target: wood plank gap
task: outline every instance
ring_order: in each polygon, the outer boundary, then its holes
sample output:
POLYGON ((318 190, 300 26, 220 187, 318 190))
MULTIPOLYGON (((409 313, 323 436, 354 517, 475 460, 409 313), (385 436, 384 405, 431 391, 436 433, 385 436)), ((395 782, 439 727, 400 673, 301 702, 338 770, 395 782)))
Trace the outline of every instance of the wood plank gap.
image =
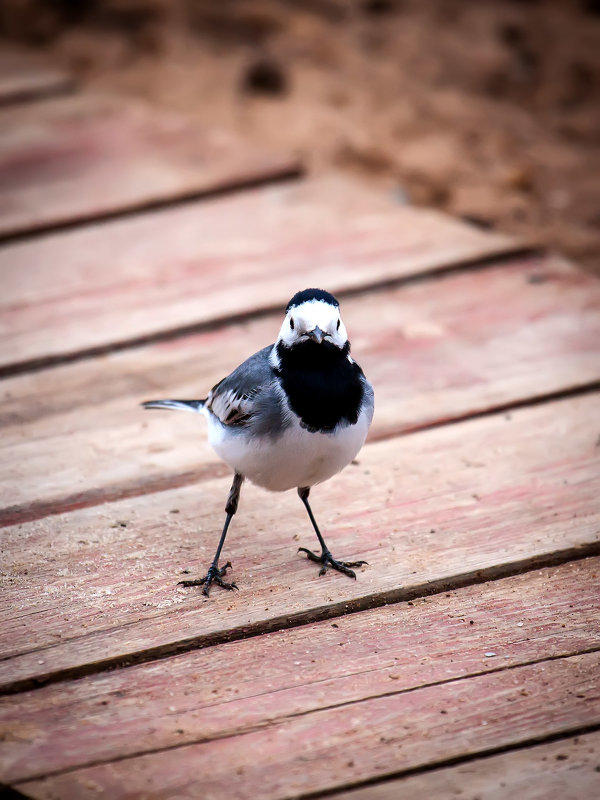
MULTIPOLYGON (((597 646, 582 650, 572 651, 537 659, 530 659, 495 668, 457 675, 451 678, 426 682, 407 688, 391 691, 370 694, 356 699, 321 705, 318 710, 310 709, 284 714, 270 718, 266 721, 241 727, 233 733, 227 730, 213 735, 186 740, 186 742, 152 748, 145 748, 119 756, 95 759, 66 768, 42 772, 28 776, 27 780, 40 780, 110 763, 123 762, 143 756, 176 750, 195 744, 203 744, 209 742, 239 737, 279 725, 289 720, 308 716, 325 711, 351 707, 372 700, 410 694, 424 689, 448 685, 473 678, 507 672, 524 667, 548 663, 600 651, 597 646)), ((600 729, 600 723, 592 729, 600 729)), ((385 777, 376 782, 390 779, 385 777)), ((356 788, 352 786, 343 789, 356 788)), ((586 733, 593 732, 586 729, 586 733)), ((563 736, 573 735, 570 733, 563 736)))
POLYGON ((307 793, 295 796, 295 800, 323 800, 327 798, 335 798, 349 791, 379 785, 400 778, 407 778, 418 775, 422 775, 446 768, 464 765, 471 762, 509 753, 525 750, 539 746, 563 741, 573 737, 591 734, 600 731, 600 723, 565 730, 545 736, 539 736, 513 743, 470 753, 466 755, 437 761, 426 765, 387 774, 373 779, 341 785, 331 790, 307 793))
MULTIPOLYGON (((54 356, 46 356, 14 362, 0 367, 0 379, 43 370, 152 344, 172 341, 187 336, 219 330, 229 325, 245 323, 264 318, 274 313, 281 313, 281 304, 271 304, 245 312, 215 317, 207 321, 178 326, 147 334, 105 344, 62 353, 54 356)), ((341 288, 336 290, 336 295, 341 298, 348 298, 366 293, 380 292, 399 287, 435 280, 439 277, 496 267, 519 257, 540 257, 544 252, 542 247, 514 242, 503 250, 482 258, 481 256, 450 262, 414 275, 363 283, 360 287, 341 288)), ((260 179, 261 183, 266 183, 266 179, 260 179)), ((243 188, 249 188, 249 183, 243 188)))
POLYGON ((4 111, 8 107, 18 113, 23 105, 36 101, 51 99, 71 93, 77 88, 77 81, 74 75, 51 59, 46 59, 31 50, 13 46, 4 38, 0 55, 0 109, 4 111))
POLYGON ((24 794, 13 787, 8 786, 4 784, 0 784, 0 797, 4 800, 30 800, 30 796, 24 794))
POLYGON ((145 495, 183 487, 203 481, 227 476, 231 474, 230 470, 223 462, 215 462, 191 471, 178 472, 150 479, 142 484, 138 481, 124 482, 118 485, 78 492, 55 500, 34 502, 24 505, 16 505, 0 509, 0 529, 14 525, 34 521, 66 512, 145 495))
POLYGON ((406 426, 399 430, 392 428, 384 429, 369 438, 370 443, 390 439, 396 436, 406 436, 425 431, 462 423, 466 421, 488 417, 525 408, 533 407, 573 397, 584 396, 600 391, 600 380, 571 386, 553 392, 543 393, 501 404, 493 405, 481 411, 468 412, 458 415, 450 416, 430 422, 406 426))
POLYGON ((16 91, 13 94, 5 95, 0 94, 0 109, 3 110, 10 106, 11 110, 18 110, 20 106, 26 105, 39 100, 45 100, 63 96, 74 92, 77 86, 77 83, 74 77, 65 75, 61 82, 50 86, 46 86, 23 88, 16 91))
POLYGON ((299 161, 285 167, 275 167, 271 172, 267 169, 259 176, 236 179, 228 179, 207 189, 195 189, 173 194, 169 197, 142 201, 118 210, 95 213, 81 213, 66 221, 42 224, 32 230, 28 227, 14 229, 0 234, 0 244, 5 245, 23 242, 31 242, 46 235, 70 231, 86 225, 99 225, 122 219, 131 218, 150 212, 159 212, 165 209, 188 205, 201 200, 221 198, 239 192, 294 180, 304 177, 305 172, 304 167, 299 161))
MULTIPOLYGON (((203 481, 227 476, 231 471, 223 463, 215 462, 196 469, 152 478, 146 481, 133 481, 71 494, 55 500, 33 502, 25 505, 16 505, 0 508, 0 529, 17 524, 23 524, 63 513, 116 501, 184 487, 203 481)), ((408 427, 384 429, 368 438, 371 443, 407 436, 476 419, 488 417, 521 409, 600 392, 600 380, 573 386, 564 389, 489 407, 481 411, 476 411, 408 427)))
MULTIPOLYGON (((143 663, 161 660, 170 656, 205 648, 222 643, 247 639, 267 633, 299 627, 307 624, 341 617, 357 612, 402 602, 406 602, 446 592, 522 574, 539 569, 558 566, 567 562, 600 556, 600 540, 580 546, 572 547, 464 573, 414 586, 409 589, 400 588, 351 600, 346 600, 317 609, 282 616, 246 625, 172 642, 168 644, 141 650, 125 658, 110 657, 75 667, 59 669, 31 678, 17 680, 4 684, 0 689, 0 696, 14 694, 48 685, 143 663)), ((41 654, 52 645, 34 649, 41 654)), ((122 625, 123 629, 138 624, 134 621, 122 625)), ((71 642, 85 639, 87 635, 72 638, 71 642)), ((23 651, 18 655, 23 655, 33 651, 23 651)), ((11 655, 2 661, 10 661, 11 655)))

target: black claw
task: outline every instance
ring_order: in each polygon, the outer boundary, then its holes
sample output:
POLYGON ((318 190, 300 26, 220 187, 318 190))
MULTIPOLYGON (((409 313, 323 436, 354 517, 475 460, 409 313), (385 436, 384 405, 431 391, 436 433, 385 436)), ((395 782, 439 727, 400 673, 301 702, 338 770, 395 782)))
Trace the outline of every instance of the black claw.
POLYGON ((322 565, 319 572, 319 576, 326 574, 328 566, 356 580, 356 575, 352 568, 367 565, 368 562, 362 560, 354 562, 344 562, 334 559, 330 551, 324 550, 320 556, 306 548, 300 547, 297 551, 306 553, 307 558, 322 565))
POLYGON ((207 574, 203 579, 186 580, 178 582, 178 585, 189 587, 203 586, 202 592, 207 598, 209 595, 210 586, 215 583, 222 588, 229 590, 237 590, 238 588, 235 582, 229 583, 223 581, 222 576, 226 574, 227 569, 233 567, 229 561, 220 569, 215 565, 211 565, 208 570, 207 574))

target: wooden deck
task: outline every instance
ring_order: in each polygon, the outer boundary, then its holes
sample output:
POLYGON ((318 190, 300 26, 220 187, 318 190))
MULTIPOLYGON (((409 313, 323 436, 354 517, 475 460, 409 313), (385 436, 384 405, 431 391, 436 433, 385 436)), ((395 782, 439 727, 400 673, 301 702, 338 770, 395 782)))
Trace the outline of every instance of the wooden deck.
POLYGON ((269 153, 152 108, 78 93, 39 99, 73 86, 39 67, 28 72, 27 92, 10 94, 10 69, 0 64, 0 428, 2 591, 0 641, 0 780, 15 796, 53 800, 88 798, 333 798, 337 800, 598 798, 600 773, 600 282, 559 257, 426 210, 405 207, 339 178, 301 178, 298 159, 269 153), (239 361, 277 336, 283 306, 295 290, 317 284, 339 295, 356 356, 376 388, 376 413, 370 437, 357 462, 314 492, 314 509, 336 555, 367 560, 355 583, 336 573, 323 576, 295 551, 315 542, 295 493, 275 496, 247 485, 225 548, 240 592, 213 591, 210 599, 176 584, 183 574, 202 571, 216 545, 231 476, 206 443, 203 423, 191 415, 149 415, 138 404, 153 396, 200 396, 239 361))

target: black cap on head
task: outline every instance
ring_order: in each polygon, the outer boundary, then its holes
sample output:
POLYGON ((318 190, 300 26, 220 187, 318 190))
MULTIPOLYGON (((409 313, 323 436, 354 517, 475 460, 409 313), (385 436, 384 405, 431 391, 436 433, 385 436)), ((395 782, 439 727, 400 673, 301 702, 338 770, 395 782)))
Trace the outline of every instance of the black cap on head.
POLYGON ((292 308, 312 300, 325 302, 335 307, 339 307, 339 303, 333 295, 323 290, 314 288, 309 288, 296 293, 289 302, 286 308, 286 313, 292 308))

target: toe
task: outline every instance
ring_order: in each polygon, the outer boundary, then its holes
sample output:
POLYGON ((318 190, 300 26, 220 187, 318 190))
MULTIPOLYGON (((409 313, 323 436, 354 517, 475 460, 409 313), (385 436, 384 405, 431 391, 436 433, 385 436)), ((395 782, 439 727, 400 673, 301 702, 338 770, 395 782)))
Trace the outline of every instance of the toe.
POLYGON ((336 564, 332 564, 333 568, 352 578, 356 580, 356 573, 345 564, 339 562, 336 564))
POLYGON ((328 568, 332 568, 356 580, 356 574, 352 568, 364 566, 368 563, 363 560, 352 562, 345 562, 339 561, 334 558, 328 549, 318 555, 304 547, 301 547, 297 550, 306 554, 307 558, 317 563, 321 564, 321 568, 319 572, 319 576, 326 574, 328 568))
POLYGON ((222 588, 228 590, 238 590, 238 589, 237 585, 233 582, 231 583, 227 583, 220 580, 215 579, 215 582, 222 588))
POLYGON ((222 588, 229 590, 239 589, 234 582, 228 583, 222 580, 222 576, 226 574, 227 569, 232 568, 232 564, 228 561, 222 568, 211 566, 208 571, 207 575, 203 579, 187 580, 178 582, 178 584, 187 587, 193 587, 202 586, 202 593, 209 598, 210 587, 215 583, 222 588))
POLYGON ((319 563, 324 564, 323 557, 317 555, 313 552, 306 548, 300 547, 297 552, 304 552, 309 560, 319 563))

